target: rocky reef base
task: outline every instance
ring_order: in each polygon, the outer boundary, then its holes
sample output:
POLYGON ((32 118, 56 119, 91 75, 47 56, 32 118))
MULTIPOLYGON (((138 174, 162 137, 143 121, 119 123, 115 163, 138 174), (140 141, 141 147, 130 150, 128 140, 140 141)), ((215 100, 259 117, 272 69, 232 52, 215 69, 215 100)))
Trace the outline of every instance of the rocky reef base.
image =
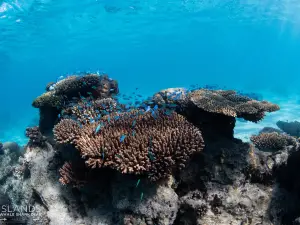
MULTIPOLYGON (((104 155, 100 157, 90 154, 88 159, 98 160, 97 168, 89 167, 82 159, 82 150, 78 142, 86 130, 78 132, 74 137, 58 135, 57 131, 60 121, 64 120, 62 111, 66 108, 57 109, 58 102, 53 106, 50 124, 41 118, 42 132, 38 128, 28 129, 27 134, 30 140, 24 150, 11 143, 1 145, 0 166, 0 202, 2 206, 0 218, 4 224, 11 224, 17 221, 26 224, 61 225, 78 224, 96 225, 100 224, 153 225, 243 225, 263 225, 300 224, 300 181, 298 172, 300 168, 300 151, 298 139, 279 132, 263 132, 252 138, 253 143, 245 143, 232 137, 236 117, 240 117, 255 122, 263 118, 265 112, 279 110, 276 106, 266 102, 261 102, 237 95, 232 91, 215 92, 206 90, 188 94, 170 102, 165 98, 167 91, 160 92, 147 101, 152 109, 165 104, 176 105, 175 113, 179 114, 179 120, 183 121, 181 116, 202 132, 203 139, 195 138, 206 145, 201 147, 200 151, 186 152, 187 156, 184 166, 174 165, 172 171, 167 170, 163 173, 153 171, 155 160, 147 160, 150 169, 141 171, 134 167, 120 172, 117 158, 112 158, 109 164, 104 155), (76 170, 67 167, 73 163, 78 161, 76 170), (63 143, 62 137, 66 137, 70 143, 63 143), (16 215, 20 208, 24 215, 16 215), (157 173, 154 181, 149 180, 157 173), (70 182, 76 180, 76 186, 70 182), (53 137, 52 128, 56 130, 53 137), (72 158, 70 164, 65 163, 72 158), (12 212, 8 213, 8 209, 13 209, 12 212)), ((92 137, 102 139, 95 125, 88 122, 80 124, 87 129, 94 125, 97 132, 89 137, 93 143, 92 137)), ((119 154, 125 154, 124 146, 120 143, 115 147, 120 149, 119 154)), ((167 159, 163 158, 159 165, 163 169, 167 159)), ((97 96, 108 95, 106 91, 100 90, 97 96)), ((47 107, 44 101, 39 98, 39 106, 47 107)), ((127 145, 131 147, 132 139, 125 139, 127 145)), ((57 91, 69 91, 58 85, 57 91)), ((180 146, 184 150, 187 143, 183 142, 180 146)), ((100 85, 97 80, 90 85, 100 85)), ((115 130, 118 123, 114 121, 115 130)), ((120 118, 123 112, 118 111, 120 118)), ((156 151, 156 159, 160 156, 156 151)), ((105 77, 104 82, 110 82, 105 77)), ((55 94, 56 100, 60 96, 55 94)), ((138 124, 136 130, 139 135, 138 124)), ((159 151, 166 151, 162 147, 159 151)))

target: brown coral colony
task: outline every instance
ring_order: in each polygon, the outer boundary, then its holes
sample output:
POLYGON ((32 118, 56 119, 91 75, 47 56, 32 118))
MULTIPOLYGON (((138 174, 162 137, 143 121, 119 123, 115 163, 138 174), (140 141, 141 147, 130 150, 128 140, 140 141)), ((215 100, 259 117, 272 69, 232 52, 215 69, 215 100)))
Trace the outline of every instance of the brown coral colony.
MULTIPOLYGON (((182 168, 193 153, 203 150, 203 141, 200 130, 188 122, 181 116, 174 112, 169 116, 164 114, 162 110, 157 110, 154 116, 151 112, 135 111, 121 113, 111 118, 110 122, 103 126, 99 132, 95 132, 100 123, 104 125, 105 121, 100 121, 94 124, 88 124, 82 128, 74 141, 76 147, 85 159, 88 166, 92 168, 108 167, 119 171, 123 173, 141 175, 147 175, 149 179, 154 181, 167 176, 172 173, 174 169, 178 169, 182 168)), ((67 131, 61 132, 64 128, 64 124, 71 121, 62 120, 56 127, 54 132, 57 140, 62 140, 67 131)))

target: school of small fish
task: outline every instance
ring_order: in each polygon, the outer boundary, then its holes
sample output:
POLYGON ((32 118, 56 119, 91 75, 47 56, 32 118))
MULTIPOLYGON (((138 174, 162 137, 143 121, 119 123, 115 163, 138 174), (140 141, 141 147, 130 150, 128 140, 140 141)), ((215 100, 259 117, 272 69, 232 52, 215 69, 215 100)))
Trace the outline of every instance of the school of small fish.
MULTIPOLYGON (((200 88, 198 84, 192 85, 187 89, 179 90, 166 94, 172 103, 158 105, 149 98, 145 100, 142 95, 136 92, 140 89, 137 87, 130 95, 120 94, 120 93, 113 97, 119 102, 125 102, 125 104, 117 104, 117 113, 129 112, 133 110, 139 109, 139 115, 150 112, 153 118, 156 119, 158 114, 158 110, 162 109, 165 115, 170 116, 178 107, 176 100, 182 99, 182 96, 200 88)), ((108 105, 101 105, 102 109, 93 110, 97 114, 92 117, 89 113, 89 109, 94 107, 93 103, 94 99, 93 93, 99 87, 94 86, 85 89, 89 90, 85 93, 78 93, 78 97, 74 96, 69 102, 66 95, 63 106, 66 108, 70 107, 74 107, 81 112, 90 124, 99 123, 96 127, 94 133, 96 135, 100 133, 102 129, 106 124, 111 122, 111 119, 117 120, 121 117, 117 115, 111 118, 110 113, 114 110, 108 105), (106 120, 104 123, 102 117, 106 115, 106 120)), ((64 108, 58 115, 58 120, 65 118, 74 119, 81 127, 85 126, 73 115, 69 115, 64 108)), ((132 135, 133 137, 137 134, 134 129, 136 126, 136 119, 132 123, 132 131, 128 134, 121 134, 119 139, 120 143, 126 142, 126 137, 132 135)), ((152 137, 149 137, 148 157, 152 161, 156 160, 152 142, 152 137)), ((207 86, 202 87, 208 89, 216 89, 219 87, 215 85, 207 86)), ((89 73, 87 72, 79 72, 78 79, 89 73)), ((102 160, 105 160, 105 149, 101 148, 102 156, 102 160)), ((54 90, 57 83, 55 83, 50 86, 49 90, 54 90)), ((57 78, 57 82, 65 79, 64 75, 57 78)), ((145 194, 141 191, 140 200, 142 200, 145 194)), ((137 188, 141 181, 139 178, 135 186, 137 188)), ((83 87, 87 85, 87 82, 82 82, 83 87)), ((116 157, 122 158, 120 155, 116 154, 116 157)), ((99 71, 95 74, 102 75, 99 71)), ((109 90, 113 92, 114 88, 109 90)), ((109 80, 113 80, 110 77, 109 80)))

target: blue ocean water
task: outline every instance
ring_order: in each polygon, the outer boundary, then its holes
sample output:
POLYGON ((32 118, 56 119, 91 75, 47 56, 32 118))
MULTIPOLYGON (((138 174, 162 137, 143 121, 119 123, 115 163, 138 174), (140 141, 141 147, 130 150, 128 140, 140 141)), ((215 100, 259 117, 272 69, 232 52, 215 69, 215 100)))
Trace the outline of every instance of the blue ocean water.
POLYGON ((297 119, 300 72, 299 60, 300 56, 300 2, 293 0, 268 0, 264 1, 254 0, 172 0, 168 1, 158 0, 126 0, 87 0, 83 1, 69 0, 0 0, 0 94, 1 98, 0 117, 0 141, 16 141, 22 144, 26 142, 24 131, 26 127, 38 123, 38 111, 31 107, 32 100, 43 92, 47 83, 55 80, 60 76, 79 71, 100 71, 108 73, 111 77, 118 80, 122 93, 129 93, 137 87, 143 95, 148 96, 161 89, 171 87, 187 87, 192 84, 204 85, 215 84, 225 88, 262 94, 264 99, 281 104, 282 110, 265 119, 264 123, 259 124, 239 123, 235 133, 241 137, 265 125, 274 125, 278 119, 290 120, 297 119))

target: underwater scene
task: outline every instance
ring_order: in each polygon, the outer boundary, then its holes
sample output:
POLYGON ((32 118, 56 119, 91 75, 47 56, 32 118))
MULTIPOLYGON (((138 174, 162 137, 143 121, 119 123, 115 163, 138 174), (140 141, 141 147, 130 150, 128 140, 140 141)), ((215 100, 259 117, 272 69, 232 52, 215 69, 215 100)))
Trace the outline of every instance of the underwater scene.
POLYGON ((0 118, 0 224, 61 225, 300 225, 300 89, 300 2, 293 0, 215 0, 129 0, 125 1, 115 0, 0 0, 0 93, 1 97, 0 118))

